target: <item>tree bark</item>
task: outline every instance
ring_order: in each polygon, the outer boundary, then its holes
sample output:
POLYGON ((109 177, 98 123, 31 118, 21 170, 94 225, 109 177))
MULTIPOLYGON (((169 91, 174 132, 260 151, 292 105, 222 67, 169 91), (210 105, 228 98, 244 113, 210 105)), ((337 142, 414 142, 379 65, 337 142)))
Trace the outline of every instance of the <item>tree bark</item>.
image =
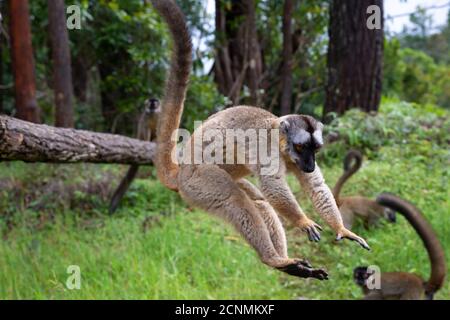
POLYGON ((231 64, 231 60, 229 52, 229 46, 226 29, 226 16, 225 12, 224 3, 219 0, 215 0, 215 26, 216 48, 216 53, 214 71, 215 79, 218 86, 219 91, 228 97, 233 83, 233 77, 231 64))
POLYGON ((245 8, 242 0, 232 1, 229 6, 225 0, 216 0, 216 47, 215 68, 214 70, 215 80, 218 86, 219 92, 230 99, 233 105, 239 104, 241 90, 244 83, 245 74, 247 73, 245 69, 246 59, 244 51, 246 42, 245 37, 245 8))
POLYGON ((64 0, 48 0, 49 31, 53 65, 53 86, 55 98, 55 126, 60 127, 73 127, 74 123, 73 104, 72 105, 73 93, 71 59, 68 33, 66 25, 66 14, 64 0))
POLYGON ((11 54, 13 65, 13 70, 15 85, 15 102, 17 111, 16 116, 21 119, 37 123, 40 123, 40 111, 36 99, 36 93, 34 60, 32 47, 28 0, 9 0, 10 18, 11 46, 11 54))
POLYGON ((84 60, 89 59, 86 57, 84 57, 82 53, 79 53, 78 56, 74 56, 72 60, 72 75, 74 96, 76 97, 78 101, 87 102, 87 94, 89 82, 88 72, 89 66, 84 60))
POLYGON ((260 91, 262 74, 264 69, 261 48, 258 38, 256 20, 256 6, 254 0, 236 0, 229 3, 223 0, 216 0, 216 32, 217 50, 215 60, 214 70, 215 80, 221 93, 232 101, 233 105, 239 104, 243 85, 249 87, 250 97, 243 103, 256 105, 261 103, 260 91))
POLYGON ((382 78, 383 38, 383 26, 378 30, 370 30, 367 26, 367 20, 370 15, 366 13, 369 6, 376 5, 381 8, 381 19, 383 19, 383 0, 333 0, 330 9, 328 61, 328 83, 326 91, 326 99, 323 116, 325 117, 330 112, 341 114, 351 108, 359 108, 366 112, 377 111, 381 100, 382 78))
MULTIPOLYGON (((0 86, 4 85, 3 81, 4 67, 3 49, 4 45, 3 23, 4 22, 3 13, 3 7, 4 3, 0 0, 0 86)), ((3 112, 3 99, 4 93, 2 92, 2 88, 0 88, 0 114, 4 113, 3 112)))
POLYGON ((8 15, 8 9, 4 1, 0 1, 0 114, 3 114, 5 112, 4 105, 4 97, 9 85, 4 83, 4 76, 7 71, 7 65, 6 61, 8 48, 10 43, 10 39, 8 31, 5 26, 8 23, 6 18, 8 15))
POLYGON ((36 124, 6 116, 0 116, 0 161, 12 161, 66 163, 76 163, 80 162, 150 165, 155 154, 156 144, 122 136, 102 133, 96 133, 87 131, 64 128, 59 128, 36 124))
POLYGON ((283 62, 281 80, 282 85, 281 92, 281 115, 288 115, 291 111, 293 78, 292 77, 293 54, 292 31, 292 15, 294 7, 294 0, 285 0, 283 14, 283 62))
MULTIPOLYGON (((3 36, 0 30, 0 86, 4 85, 3 80, 4 69, 3 48, 4 47, 3 36)), ((0 88, 0 114, 2 114, 4 113, 3 108, 3 99, 4 93, 2 92, 3 88, 0 88)), ((0 16, 1 14, 1 1, 0 3, 0 16)), ((2 22, 0 18, 0 23, 2 22)))
POLYGON ((256 22, 255 1, 253 0, 245 0, 247 13, 247 45, 249 49, 248 52, 248 62, 249 66, 248 71, 248 83, 251 99, 249 103, 253 105, 260 105, 261 103, 260 93, 259 92, 262 75, 262 61, 261 50, 258 38, 256 22))

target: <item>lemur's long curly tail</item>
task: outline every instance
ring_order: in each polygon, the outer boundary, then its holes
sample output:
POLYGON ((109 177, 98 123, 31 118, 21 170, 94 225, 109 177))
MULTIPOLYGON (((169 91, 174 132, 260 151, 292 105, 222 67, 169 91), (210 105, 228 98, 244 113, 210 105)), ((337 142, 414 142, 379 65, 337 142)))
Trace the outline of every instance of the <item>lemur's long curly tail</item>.
POLYGON ((172 153, 176 146, 176 141, 171 138, 173 134, 179 127, 183 111, 185 98, 192 64, 192 43, 191 38, 184 15, 174 0, 152 0, 152 4, 167 24, 173 40, 173 45, 170 69, 167 76, 164 97, 162 103, 162 110, 157 129, 157 153, 155 163, 159 180, 167 187, 172 190, 177 191, 178 189, 177 177, 179 169, 179 165, 172 161, 172 153))
POLYGON ((335 199, 339 204, 339 198, 341 190, 345 182, 355 173, 359 170, 362 164, 363 156, 359 151, 355 150, 350 150, 347 154, 344 160, 344 172, 337 182, 332 191, 335 199), (355 162, 352 166, 351 164, 354 159, 355 162))
POLYGON ((413 227, 422 240, 428 253, 431 265, 431 273, 429 279, 426 283, 425 288, 426 296, 431 297, 438 290, 442 287, 446 274, 446 264, 444 251, 433 229, 417 208, 408 202, 394 195, 387 193, 383 193, 377 197, 376 201, 381 205, 388 207, 404 216, 413 227))

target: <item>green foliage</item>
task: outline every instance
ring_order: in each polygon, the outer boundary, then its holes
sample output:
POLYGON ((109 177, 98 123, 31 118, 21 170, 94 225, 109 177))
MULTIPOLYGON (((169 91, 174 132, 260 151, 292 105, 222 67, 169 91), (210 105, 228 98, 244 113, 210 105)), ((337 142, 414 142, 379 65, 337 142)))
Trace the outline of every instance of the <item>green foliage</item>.
POLYGON ((383 90, 385 94, 398 97, 402 100, 423 104, 434 103, 450 109, 450 97, 449 93, 450 83, 450 23, 436 31, 431 29, 432 22, 430 17, 425 10, 419 8, 410 18, 412 24, 412 28, 407 28, 400 34, 395 37, 385 41, 384 68, 384 77, 383 90))
MULTIPOLYGON (((450 63, 445 66, 441 66, 437 69, 436 74, 436 78, 432 80, 434 80, 436 84, 436 104, 450 109, 450 63)), ((449 32, 449 39, 450 37, 450 30, 449 32)))
POLYGON ((384 92, 389 95, 396 96, 403 100, 424 104, 429 103, 435 103, 450 109, 450 98, 447 90, 450 85, 450 65, 438 64, 429 56, 424 52, 407 48, 401 49, 398 40, 385 41, 384 92))
POLYGON ((432 162, 438 156, 440 161, 445 158, 450 159, 450 153, 448 149, 450 126, 450 117, 448 112, 431 104, 421 105, 403 102, 393 99, 384 99, 378 116, 369 115, 356 109, 349 110, 343 117, 337 118, 325 129, 339 136, 339 141, 325 149, 323 157, 327 161, 331 161, 350 148, 355 148, 363 151, 370 157, 378 157, 380 148, 384 146, 397 146, 402 157, 421 157, 424 162, 433 154, 432 162))
POLYGON ((438 63, 443 63, 448 65, 450 62, 450 22, 449 20, 445 26, 439 27, 437 31, 433 26, 433 17, 427 13, 427 11, 419 7, 415 13, 410 16, 411 27, 406 27, 397 37, 400 42, 402 47, 421 51, 433 58, 438 63))
POLYGON ((192 132, 194 125, 194 121, 201 121, 206 120, 208 116, 223 108, 226 103, 225 98, 218 92, 217 88, 210 77, 206 75, 193 75, 191 78, 185 104, 185 108, 183 114, 183 121, 184 127, 188 129, 192 132))

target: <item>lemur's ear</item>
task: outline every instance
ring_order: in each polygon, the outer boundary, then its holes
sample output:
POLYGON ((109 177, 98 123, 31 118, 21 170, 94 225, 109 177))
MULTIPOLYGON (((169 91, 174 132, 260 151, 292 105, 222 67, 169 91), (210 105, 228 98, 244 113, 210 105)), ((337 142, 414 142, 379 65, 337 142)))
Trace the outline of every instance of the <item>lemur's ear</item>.
POLYGON ((322 147, 324 143, 323 138, 323 127, 324 127, 322 123, 318 121, 316 125, 316 129, 314 130, 313 135, 314 141, 318 147, 322 147))
POLYGON ((317 125, 317 129, 321 130, 322 132, 323 130, 324 126, 322 122, 318 121, 317 125))
POLYGON ((314 131, 313 135, 315 142, 318 146, 322 147, 324 143, 323 138, 322 130, 320 129, 318 129, 314 131))
POLYGON ((287 134, 289 130, 290 126, 290 123, 286 120, 284 120, 280 122, 280 128, 283 133, 287 134))

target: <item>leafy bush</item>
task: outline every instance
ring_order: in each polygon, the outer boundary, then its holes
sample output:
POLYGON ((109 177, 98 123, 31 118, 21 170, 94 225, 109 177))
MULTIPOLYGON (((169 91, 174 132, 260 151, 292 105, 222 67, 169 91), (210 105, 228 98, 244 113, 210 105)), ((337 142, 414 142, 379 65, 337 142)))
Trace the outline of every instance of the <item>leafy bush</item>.
POLYGON ((450 82, 450 66, 441 63, 437 63, 428 55, 425 52, 408 48, 401 48, 398 39, 393 39, 385 42, 384 65, 384 77, 383 90, 386 95, 396 96, 402 100, 423 104, 428 103, 435 103, 446 108, 450 108, 450 98, 449 94, 450 82))
POLYGON ((450 121, 449 112, 432 104, 420 105, 412 103, 402 102, 392 99, 383 99, 382 105, 378 115, 369 115, 357 109, 350 110, 342 117, 334 119, 326 129, 326 133, 332 133, 340 139, 325 149, 321 158, 327 161, 332 161, 337 158, 341 159, 346 150, 353 148, 361 150, 371 158, 378 157, 380 146, 396 146, 399 153, 404 157, 420 157, 429 161, 441 161, 445 159, 450 159, 450 153, 447 148, 450 141, 450 121))

